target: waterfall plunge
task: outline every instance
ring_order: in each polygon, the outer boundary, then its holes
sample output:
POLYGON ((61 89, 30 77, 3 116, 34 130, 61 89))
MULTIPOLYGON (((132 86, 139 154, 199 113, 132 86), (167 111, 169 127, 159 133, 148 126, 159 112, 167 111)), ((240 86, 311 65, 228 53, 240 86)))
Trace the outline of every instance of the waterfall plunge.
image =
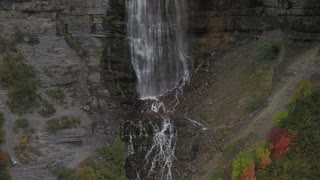
POLYGON ((126 0, 127 12, 127 16, 128 20, 127 25, 127 31, 131 53, 131 60, 137 76, 137 90, 141 99, 154 99, 177 87, 179 84, 184 82, 188 75, 188 68, 186 54, 186 50, 182 25, 182 19, 184 6, 182 0, 126 0))

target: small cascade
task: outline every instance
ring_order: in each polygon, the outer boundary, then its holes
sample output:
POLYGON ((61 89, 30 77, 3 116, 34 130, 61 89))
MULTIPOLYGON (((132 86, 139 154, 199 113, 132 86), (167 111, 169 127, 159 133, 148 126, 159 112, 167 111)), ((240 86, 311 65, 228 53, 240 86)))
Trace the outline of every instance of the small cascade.
POLYGON ((150 105, 150 100, 148 100, 147 107, 148 111, 143 111, 141 119, 137 121, 126 121, 123 125, 122 135, 127 143, 128 152, 129 158, 135 163, 139 163, 138 167, 135 166, 135 175, 136 179, 146 179, 169 180, 173 179, 172 169, 175 158, 175 151, 177 139, 177 131, 171 118, 174 108, 178 102, 172 102, 167 106, 159 100, 153 100, 150 105))
POLYGON ((162 116, 163 122, 161 127, 156 126, 154 127, 155 133, 153 139, 153 143, 150 149, 147 153, 145 157, 146 161, 152 166, 149 168, 148 175, 152 177, 152 174, 156 173, 160 174, 159 180, 160 179, 172 180, 172 168, 173 162, 175 158, 175 148, 177 136, 177 131, 176 133, 169 117, 169 116, 162 116))

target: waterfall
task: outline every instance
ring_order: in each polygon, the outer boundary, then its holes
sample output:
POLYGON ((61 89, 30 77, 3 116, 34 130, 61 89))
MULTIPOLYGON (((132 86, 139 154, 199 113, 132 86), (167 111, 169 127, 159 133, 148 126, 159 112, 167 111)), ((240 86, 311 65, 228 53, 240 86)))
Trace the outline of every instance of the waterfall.
POLYGON ((182 0, 126 0, 127 20, 127 31, 131 55, 131 60, 136 73, 137 81, 137 91, 141 99, 154 99, 175 88, 185 81, 189 74, 186 55, 186 46, 184 40, 183 25, 182 21, 184 5, 182 0))
MULTIPOLYGON (((152 127, 153 131, 152 145, 145 155, 145 160, 148 167, 148 177, 158 177, 155 179, 160 179, 173 180, 172 170, 171 170, 175 156, 174 152, 177 138, 177 133, 170 118, 171 111, 166 110, 165 104, 158 100, 159 97, 172 90, 183 85, 189 74, 186 52, 186 44, 184 39, 183 22, 182 24, 184 4, 182 0, 126 0, 127 22, 127 33, 131 55, 131 59, 137 78, 137 89, 140 99, 145 100, 153 99, 151 110, 159 115, 159 109, 163 109, 161 117, 163 122, 161 126, 156 125, 152 127)), ((133 136, 129 134, 129 153, 134 153, 133 136)), ((140 174, 137 172, 137 179, 140 179, 140 174)))

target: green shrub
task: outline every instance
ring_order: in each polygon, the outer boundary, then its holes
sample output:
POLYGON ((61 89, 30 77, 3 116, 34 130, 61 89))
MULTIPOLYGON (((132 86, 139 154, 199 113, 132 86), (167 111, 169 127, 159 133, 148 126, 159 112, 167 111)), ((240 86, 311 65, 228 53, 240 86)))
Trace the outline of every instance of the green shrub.
POLYGON ((29 82, 36 83, 35 78, 36 78, 36 74, 34 68, 30 65, 28 65, 24 63, 12 55, 9 54, 2 60, 5 61, 0 64, 0 81, 5 85, 8 87, 21 84, 25 84, 25 82, 29 82))
POLYGON ((64 116, 59 119, 51 119, 46 122, 46 128, 47 132, 52 133, 54 133, 60 130, 67 129, 75 128, 79 126, 80 124, 81 123, 79 118, 71 116, 64 116))
POLYGON ((42 106, 39 111, 39 114, 43 116, 44 117, 50 117, 52 115, 56 113, 56 110, 53 105, 48 102, 49 101, 43 100, 42 102, 42 106))
POLYGON ((232 165, 233 169, 232 174, 232 180, 235 180, 239 178, 242 174, 245 168, 246 168, 251 164, 254 162, 254 157, 248 152, 241 152, 233 162, 232 165))
POLYGON ((110 147, 105 147, 98 150, 99 155, 103 157, 106 160, 117 166, 123 166, 126 158, 126 149, 124 144, 121 140, 119 136, 115 139, 115 140, 112 146, 110 147))
POLYGON ((60 88, 55 88, 57 89, 51 89, 47 91, 48 96, 53 100, 55 100, 59 102, 60 103, 62 103, 63 99, 64 101, 65 95, 64 91, 60 88))
POLYGON ((274 60, 277 59, 280 53, 281 49, 281 43, 277 41, 272 41, 262 46, 258 49, 258 54, 261 61, 265 62, 269 62, 274 60))
POLYGON ((15 113, 22 114, 30 111, 33 107, 38 107, 41 96, 37 92, 37 87, 39 83, 36 78, 36 73, 33 67, 24 63, 23 61, 23 53, 21 53, 16 56, 10 55, 12 54, 8 54, 3 58, 3 62, 0 65, 0 82, 5 86, 9 88, 8 97, 9 97, 8 104, 11 111, 15 113))
POLYGON ((95 171, 94 169, 89 166, 85 166, 80 168, 76 171, 75 175, 75 179, 80 180, 98 180, 98 176, 95 171))
POLYGON ((9 89, 8 96, 9 97, 8 104, 9 107, 12 112, 20 114, 26 113, 31 111, 32 108, 37 107, 40 105, 41 96, 36 92, 37 88, 36 89, 35 85, 30 82, 23 82, 25 83, 18 84, 13 87, 9 89))
POLYGON ((307 80, 303 81, 302 81, 297 91, 297 94, 295 98, 298 99, 306 97, 310 97, 312 96, 314 91, 315 91, 315 86, 311 81, 307 80))
POLYGON ((20 132, 19 131, 19 129, 27 129, 29 126, 29 122, 27 118, 21 118, 17 119, 14 123, 14 127, 13 128, 16 133, 20 132))
POLYGON ((119 136, 118 136, 111 147, 105 147, 98 150, 99 155, 104 159, 107 163, 106 169, 109 169, 108 173, 105 174, 105 176, 111 179, 117 178, 120 180, 125 180, 126 178, 124 166, 125 166, 125 162, 127 157, 127 152, 124 144, 121 140, 119 136))
POLYGON ((275 113, 274 120, 274 124, 277 126, 282 127, 284 124, 288 116, 288 112, 280 112, 276 114, 275 113))

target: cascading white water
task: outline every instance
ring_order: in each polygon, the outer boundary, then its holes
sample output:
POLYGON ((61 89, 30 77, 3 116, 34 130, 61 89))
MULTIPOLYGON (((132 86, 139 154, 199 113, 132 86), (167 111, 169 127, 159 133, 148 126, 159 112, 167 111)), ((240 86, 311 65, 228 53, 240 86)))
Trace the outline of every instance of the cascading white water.
MULTIPOLYGON (((171 169, 175 155, 174 154, 176 139, 176 132, 168 114, 170 113, 161 102, 157 100, 160 96, 174 89, 183 84, 188 77, 189 73, 186 52, 186 44, 184 40, 184 34, 182 21, 184 5, 183 0, 126 0, 127 20, 127 32, 131 55, 131 60, 136 73, 137 81, 137 92, 142 100, 151 99, 155 101, 152 105, 151 110, 157 113, 161 107, 164 113, 162 117, 163 122, 161 127, 155 126, 153 128, 154 135, 152 145, 145 156, 146 164, 150 165, 148 175, 159 174, 158 178, 163 179, 172 180, 172 173, 171 169)), ((130 153, 135 153, 132 145, 129 147, 130 153)), ((132 136, 130 136, 129 141, 132 144, 132 136)))
POLYGON ((188 68, 186 54, 186 46, 184 41, 184 37, 182 21, 184 5, 182 0, 126 0, 127 18, 127 31, 131 54, 131 60, 137 76, 137 90, 141 99, 154 99, 175 88, 188 77, 188 68))
POLYGON ((173 125, 171 122, 170 118, 168 116, 164 116, 162 117, 163 121, 161 128, 157 127, 159 126, 154 127, 155 133, 155 134, 153 138, 153 143, 150 149, 147 153, 145 157, 146 160, 151 163, 151 167, 149 169, 149 175, 152 175, 154 173, 158 173, 160 174, 159 179, 173 180, 172 179, 172 170, 171 170, 175 156, 175 152, 176 138, 177 134, 175 133, 173 125), (152 157, 149 157, 154 153, 156 154, 152 157), (151 158, 151 160, 148 159, 151 158))

